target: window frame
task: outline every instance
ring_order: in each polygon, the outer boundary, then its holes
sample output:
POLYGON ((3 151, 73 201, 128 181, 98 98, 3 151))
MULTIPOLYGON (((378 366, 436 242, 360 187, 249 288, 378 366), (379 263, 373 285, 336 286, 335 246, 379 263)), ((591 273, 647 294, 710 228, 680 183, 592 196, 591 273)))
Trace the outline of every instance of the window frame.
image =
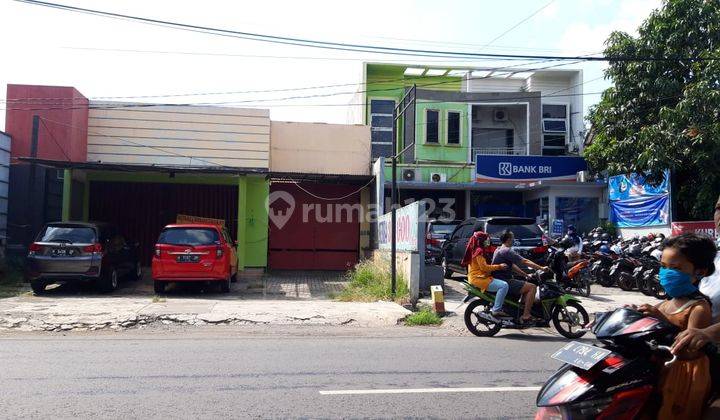
POLYGON ((445 115, 446 115, 445 134, 445 144, 449 146, 458 147, 462 146, 462 111, 456 110, 446 110, 445 115), (457 114, 458 127, 457 132, 457 142, 450 142, 450 114, 457 114))
MULTIPOLYGON (((383 97, 374 97, 368 99, 368 124, 372 131, 384 131, 392 133, 393 129, 392 125, 389 127, 380 126, 374 127, 372 125, 373 117, 376 116, 388 117, 393 118, 393 113, 388 114, 386 113, 372 113, 372 101, 384 101, 393 103, 393 110, 397 105, 397 101, 395 98, 383 97)), ((391 136, 391 141, 387 142, 379 141, 371 141, 371 145, 392 145, 392 134, 391 136)))
POLYGON ((431 108, 426 108, 425 111, 425 119, 424 140, 424 144, 429 145, 440 145, 441 133, 441 117, 442 113, 439 109, 431 108), (435 141, 428 141, 428 136, 429 130, 428 115, 431 112, 435 112, 437 115, 437 124, 436 137, 435 141))
POLYGON ((542 133, 541 138, 541 151, 542 155, 546 155, 544 153, 545 150, 561 150, 564 152, 563 155, 567 155, 568 141, 568 137, 567 133, 554 133, 542 133), (560 137, 564 137, 564 146, 545 146, 545 137, 547 136, 560 137))

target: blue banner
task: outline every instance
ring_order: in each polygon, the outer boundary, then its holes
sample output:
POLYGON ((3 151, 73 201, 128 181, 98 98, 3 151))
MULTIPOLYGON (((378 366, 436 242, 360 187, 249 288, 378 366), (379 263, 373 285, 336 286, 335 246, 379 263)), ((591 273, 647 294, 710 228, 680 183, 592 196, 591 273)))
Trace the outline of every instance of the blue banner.
POLYGON ((629 175, 620 175, 609 177, 608 187, 609 199, 612 201, 623 200, 647 196, 657 196, 669 193, 669 171, 665 171, 664 179, 659 185, 652 185, 648 183, 645 176, 641 174, 633 173, 629 175))
POLYGON ((519 183, 543 180, 576 181, 577 172, 587 170, 586 161, 580 157, 550 156, 508 156, 486 155, 476 155, 475 182, 512 182, 519 183))
POLYGON ((669 194, 657 196, 651 196, 619 201, 610 201, 610 219, 617 227, 640 227, 666 225, 669 223, 669 194))

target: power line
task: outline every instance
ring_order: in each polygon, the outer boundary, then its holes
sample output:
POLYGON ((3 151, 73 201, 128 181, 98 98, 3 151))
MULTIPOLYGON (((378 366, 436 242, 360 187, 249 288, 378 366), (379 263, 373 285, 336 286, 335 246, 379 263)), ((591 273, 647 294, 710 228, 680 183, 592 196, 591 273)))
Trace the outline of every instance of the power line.
POLYGON ((515 29, 535 16, 543 10, 550 6, 556 0, 551 0, 540 8, 531 14, 503 32, 481 47, 482 48, 488 47, 496 41, 501 38, 508 33, 515 29))
POLYGON ((13 0, 32 5, 51 8, 78 13, 89 14, 109 18, 134 21, 141 23, 228 37, 279 44, 343 51, 364 52, 380 54, 418 56, 431 57, 469 57, 489 59, 537 59, 597 61, 675 61, 679 60, 696 61, 710 61, 718 58, 694 57, 632 57, 628 56, 604 57, 537 55, 513 54, 478 53, 455 51, 446 51, 402 48, 324 41, 238 31, 183 23, 143 17, 109 12, 35 0, 13 0))

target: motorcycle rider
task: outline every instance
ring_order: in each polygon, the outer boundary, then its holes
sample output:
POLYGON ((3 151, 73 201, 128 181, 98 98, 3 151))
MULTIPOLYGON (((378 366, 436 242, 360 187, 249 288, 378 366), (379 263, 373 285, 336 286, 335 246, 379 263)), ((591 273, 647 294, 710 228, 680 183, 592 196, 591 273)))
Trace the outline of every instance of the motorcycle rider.
MULTIPOLYGON (((692 233, 686 233, 669 239, 666 243, 661 262, 662 266, 659 274, 660 282, 670 299, 655 306, 645 304, 637 308, 645 314, 668 322, 683 330, 690 328, 705 328, 710 325, 712 317, 711 306, 708 299, 700 293, 697 286, 701 278, 712 274, 715 270, 713 262, 716 256, 716 248, 713 241, 706 236, 692 233)), ((658 387, 662 394, 661 406, 657 418, 662 419, 700 419, 706 400, 711 393, 710 360, 704 353, 688 349, 679 353, 677 361, 670 365, 663 367, 658 387)))
POLYGON ((491 265, 487 264, 485 257, 485 249, 490 243, 489 236, 478 228, 469 240, 466 249, 461 265, 467 267, 468 271, 468 282, 483 291, 495 292, 496 294, 494 303, 491 312, 494 317, 510 317, 510 315, 501 310, 509 288, 507 282, 498 279, 494 279, 491 275, 493 271, 500 270, 507 268, 507 264, 503 264, 491 265))
POLYGON ((583 247, 583 242, 574 225, 568 225, 567 230, 566 237, 573 245, 566 250, 566 254, 571 261, 576 260, 580 255, 582 251, 583 247))
POLYGON ((493 277, 505 281, 509 286, 511 296, 521 295, 524 302, 524 308, 521 322, 526 323, 532 322, 531 310, 535 299, 537 288, 534 284, 524 281, 518 280, 513 278, 513 271, 527 279, 530 277, 519 266, 521 265, 530 267, 538 270, 547 268, 539 265, 517 254, 512 248, 514 241, 514 235, 512 231, 506 229, 500 237, 502 245, 495 250, 491 264, 506 264, 506 269, 498 270, 493 272, 493 277))

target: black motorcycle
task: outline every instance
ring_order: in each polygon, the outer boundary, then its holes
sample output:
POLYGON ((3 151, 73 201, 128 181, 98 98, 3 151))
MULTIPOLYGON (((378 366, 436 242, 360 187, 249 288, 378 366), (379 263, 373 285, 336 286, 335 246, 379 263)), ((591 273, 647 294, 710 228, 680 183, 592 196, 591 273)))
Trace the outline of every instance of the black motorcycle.
MULTIPOLYGON (((675 362, 676 358, 670 352, 670 347, 679 330, 673 325, 628 308, 622 308, 614 311, 597 314, 591 330, 603 346, 599 347, 571 341, 551 357, 566 363, 544 384, 538 395, 536 403, 539 408, 535 419, 634 419, 640 413, 649 414, 652 419, 659 408, 656 388, 662 364, 656 360, 663 357, 665 366, 675 362)), ((716 354, 716 349, 710 346, 705 349, 708 354, 716 354)))

